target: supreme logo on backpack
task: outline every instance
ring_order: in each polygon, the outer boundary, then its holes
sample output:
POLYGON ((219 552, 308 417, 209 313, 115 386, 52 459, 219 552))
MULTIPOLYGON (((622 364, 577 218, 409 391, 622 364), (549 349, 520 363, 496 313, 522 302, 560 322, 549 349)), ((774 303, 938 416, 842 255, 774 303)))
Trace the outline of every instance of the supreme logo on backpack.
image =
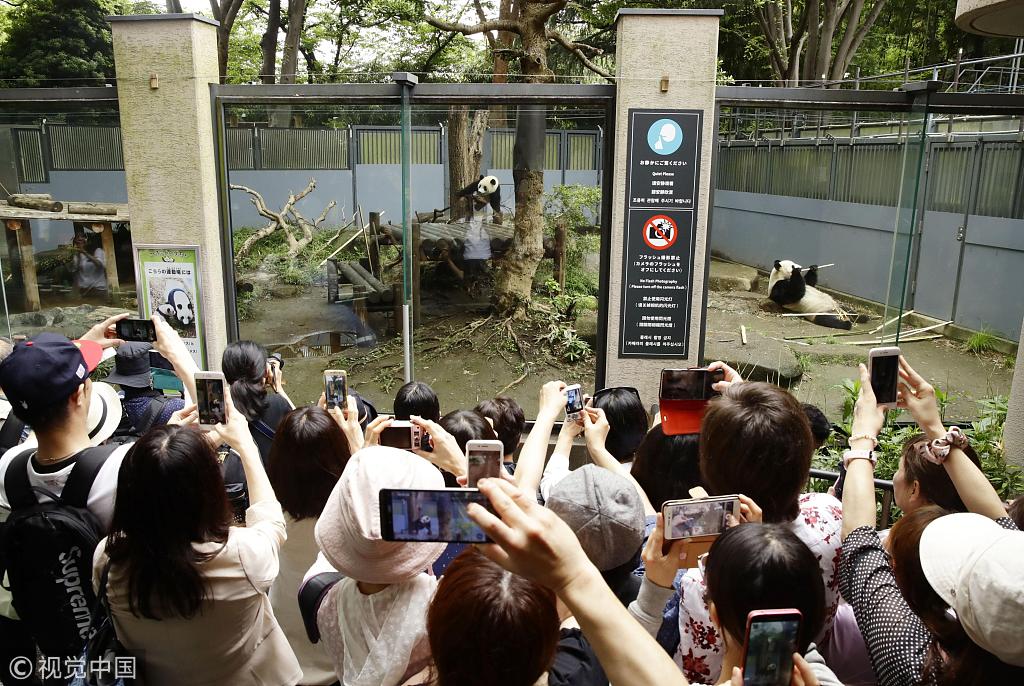
POLYGON ((0 579, 6 571, 14 608, 44 655, 78 657, 89 634, 95 597, 92 585, 92 560, 96 546, 105 533, 96 516, 87 509, 88 494, 103 463, 118 446, 102 446, 81 452, 59 498, 45 489, 31 486, 28 480, 27 464, 35 450, 27 451, 15 457, 8 466, 4 481, 5 491, 12 510, 7 520, 0 528, 0 579), (38 503, 37 493, 50 499, 46 502, 38 503))

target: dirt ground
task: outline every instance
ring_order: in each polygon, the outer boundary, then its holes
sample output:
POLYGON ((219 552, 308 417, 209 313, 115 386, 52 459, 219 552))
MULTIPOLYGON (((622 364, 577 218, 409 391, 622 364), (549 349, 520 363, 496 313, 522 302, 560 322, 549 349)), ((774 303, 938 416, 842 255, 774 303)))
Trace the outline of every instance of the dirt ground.
MULTIPOLYGON (((501 391, 514 395, 523 404, 528 417, 535 414, 539 384, 554 377, 585 384, 594 377, 595 360, 570 365, 553 359, 540 347, 527 350, 524 361, 493 319, 480 325, 487 315, 487 302, 481 297, 472 298, 451 287, 428 288, 424 292, 424 322, 415 328, 414 359, 416 378, 432 385, 440 396, 442 411, 470 406, 501 391)), ((342 304, 328 305, 323 288, 314 287, 304 293, 261 303, 257 321, 242 322, 241 337, 257 340, 286 357, 285 386, 296 403, 312 402, 322 390, 322 370, 329 368, 348 369, 353 387, 368 397, 381 410, 390 410, 394 393, 403 382, 401 337, 394 334, 395 324, 390 313, 369 313, 364 330, 352 309, 342 304), (350 342, 360 335, 373 337, 364 348, 350 342)), ((727 358, 730 347, 738 345, 740 324, 745 325, 760 347, 744 351, 766 369, 777 369, 784 354, 804 372, 795 383, 782 379, 802 401, 817 404, 834 420, 839 420, 844 395, 837 385, 856 374, 856 363, 866 358, 870 345, 851 345, 843 341, 867 340, 868 336, 837 336, 803 344, 773 340, 788 337, 831 333, 815 324, 771 310, 764 293, 723 291, 710 293, 706 355, 727 358)), ((998 353, 977 355, 964 351, 962 344, 941 338, 903 344, 904 353, 927 379, 950 394, 947 417, 962 420, 976 417, 978 399, 1009 392, 1012 360, 998 353)), ((854 326, 854 331, 868 332, 881 322, 881 314, 872 313, 872 320, 854 326)))

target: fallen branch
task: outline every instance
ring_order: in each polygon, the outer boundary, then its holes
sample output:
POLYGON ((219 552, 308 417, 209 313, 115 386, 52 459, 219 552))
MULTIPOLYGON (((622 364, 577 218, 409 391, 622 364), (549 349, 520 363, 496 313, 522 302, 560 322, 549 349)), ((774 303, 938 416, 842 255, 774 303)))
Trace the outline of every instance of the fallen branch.
POLYGON ((496 395, 500 395, 506 391, 517 385, 522 382, 527 378, 529 371, 527 370, 519 377, 499 390, 496 395))
MULTIPOLYGON (((933 335, 900 339, 900 343, 916 342, 944 338, 941 334, 935 334, 933 335)), ((857 345, 880 345, 886 341, 871 339, 873 340, 857 341, 852 341, 848 344, 857 345)))

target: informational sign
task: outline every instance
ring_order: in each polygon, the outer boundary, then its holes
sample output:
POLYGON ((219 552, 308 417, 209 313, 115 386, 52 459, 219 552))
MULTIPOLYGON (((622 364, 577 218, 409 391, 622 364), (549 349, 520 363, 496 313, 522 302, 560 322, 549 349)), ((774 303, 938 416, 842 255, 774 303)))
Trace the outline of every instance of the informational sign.
POLYGON ((159 314, 178 332, 200 369, 206 369, 206 355, 200 287, 200 246, 154 245, 134 245, 138 297, 141 313, 144 318, 150 318, 155 313, 159 314))
POLYGON ((689 356, 689 330, 694 270, 694 251, 703 110, 658 110, 630 109, 628 113, 629 129, 627 153, 628 169, 626 196, 619 357, 684 358, 689 356))

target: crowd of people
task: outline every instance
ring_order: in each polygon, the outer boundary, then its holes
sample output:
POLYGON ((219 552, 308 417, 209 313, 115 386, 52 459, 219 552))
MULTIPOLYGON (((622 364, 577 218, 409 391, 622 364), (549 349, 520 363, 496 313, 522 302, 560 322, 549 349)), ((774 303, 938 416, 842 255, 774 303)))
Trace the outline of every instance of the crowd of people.
POLYGON ((901 357, 899 403, 921 430, 906 442, 892 488, 902 515, 889 532, 876 530, 875 451, 885 421, 863 364, 841 495, 808 491, 811 458, 831 433, 827 418, 776 385, 746 381, 724 362, 709 365, 723 374, 696 434, 671 435, 646 411, 635 388, 603 388, 589 397, 579 419, 565 420, 566 383, 552 380, 540 387, 538 415, 528 433, 523 408, 506 395, 466 408, 442 408, 431 387, 415 381, 400 388, 387 415, 351 387, 345 400, 296 408, 284 392, 282 364, 253 341, 232 342, 223 353, 225 419, 209 431, 199 428, 195 363, 179 336, 157 315, 152 345, 119 341, 114 332, 118 316, 98 324, 76 341, 51 333, 20 342, 0 341, 0 385, 7 412, 0 434, 0 684, 98 683, 396 686, 728 684, 938 686, 1024 683, 1024 540, 1020 501, 1007 511, 962 431, 943 424, 934 389, 901 357), (466 486, 468 442, 501 441, 504 470, 476 484, 490 506, 468 505, 469 518, 488 535, 489 544, 385 540, 380 492, 466 486), (725 531, 708 539, 665 537, 664 503, 711 495, 737 499, 725 531), (788 641, 770 638, 756 678, 748 649, 758 616, 798 616, 798 628, 788 641), (427 440, 410 450, 382 445, 381 435, 401 420, 411 422, 427 440), (180 397, 155 390, 149 376, 152 353, 166 361, 183 385, 180 397), (116 361, 105 381, 92 380, 102 359, 116 361))

